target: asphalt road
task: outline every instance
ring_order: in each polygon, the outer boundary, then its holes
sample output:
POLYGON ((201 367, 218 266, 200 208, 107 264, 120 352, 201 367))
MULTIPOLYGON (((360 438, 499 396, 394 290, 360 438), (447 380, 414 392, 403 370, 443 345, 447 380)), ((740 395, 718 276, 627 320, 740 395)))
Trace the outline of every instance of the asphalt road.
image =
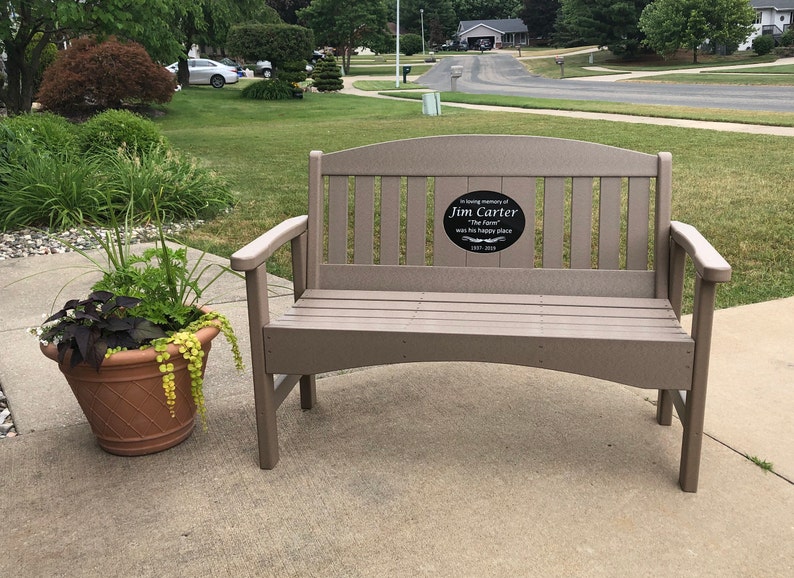
POLYGON ((435 90, 449 91, 451 87, 450 66, 463 65, 463 75, 457 81, 457 91, 475 94, 490 94, 542 98, 618 102, 637 104, 670 105, 703 108, 712 108, 784 112, 794 112, 794 87, 780 87, 646 83, 600 82, 591 80, 563 79, 549 79, 531 75, 520 62, 510 55, 493 52, 484 54, 462 55, 442 59, 429 71, 419 78, 418 82, 435 90))

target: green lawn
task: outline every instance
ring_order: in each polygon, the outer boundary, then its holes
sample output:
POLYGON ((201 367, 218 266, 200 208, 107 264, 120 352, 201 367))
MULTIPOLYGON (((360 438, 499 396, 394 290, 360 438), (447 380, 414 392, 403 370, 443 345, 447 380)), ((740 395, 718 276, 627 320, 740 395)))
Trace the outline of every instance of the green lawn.
POLYGON ((696 84, 744 85, 781 86, 794 86, 794 74, 772 74, 750 73, 746 68, 742 73, 730 71, 701 72, 697 74, 673 73, 633 79, 629 82, 654 82, 696 84))
MULTIPOLYGON (((302 214, 306 209, 307 156, 311 149, 330 151, 381 141, 425 135, 467 133, 530 134, 580 139, 650 152, 671 151, 674 159, 674 218, 695 225, 709 238, 735 268, 734 280, 719 291, 718 304, 723 307, 794 295, 794 191, 790 169, 791 138, 552 117, 445 108, 441 117, 423 116, 419 102, 388 101, 341 94, 310 94, 301 100, 273 102, 249 101, 239 98, 239 85, 218 90, 197 86, 176 94, 157 123, 175 147, 191 152, 223 176, 240 196, 236 210, 188 235, 188 241, 225 257, 286 217, 302 214)), ((275 273, 288 275, 288 261, 283 251, 272 262, 275 273)))

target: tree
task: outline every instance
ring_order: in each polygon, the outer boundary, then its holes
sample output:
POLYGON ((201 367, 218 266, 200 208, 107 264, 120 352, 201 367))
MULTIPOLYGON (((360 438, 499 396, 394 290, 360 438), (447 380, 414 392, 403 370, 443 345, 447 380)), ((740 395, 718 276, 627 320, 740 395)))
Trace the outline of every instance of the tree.
POLYGON ((524 0, 523 5, 523 9, 520 13, 520 17, 527 26, 529 38, 536 38, 547 39, 551 38, 555 30, 555 24, 560 7, 560 0, 524 0))
MULTIPOLYGON (((422 20, 424 20, 425 39, 430 44, 440 44, 454 35, 458 25, 458 18, 453 7, 452 0, 401 0, 400 13, 400 33, 422 34, 422 20), (419 10, 424 10, 423 15, 419 10)), ((396 1, 390 4, 390 19, 394 20, 396 16, 396 1)))
POLYGON ((388 12, 384 0, 358 0, 354 2, 341 2, 337 0, 313 0, 308 7, 297 12, 298 18, 314 31, 316 40, 322 44, 335 47, 338 55, 342 54, 344 70, 350 70, 350 61, 353 50, 359 46, 366 46, 371 39, 375 39, 385 34, 388 12))
POLYGON ((640 15, 645 7, 652 0, 561 0, 561 13, 559 26, 576 35, 584 43, 608 47, 615 55, 632 56, 640 50, 644 36, 639 27, 640 15))
POLYGON ((65 113, 84 110, 102 110, 110 108, 120 108, 125 104, 169 103, 174 93, 175 82, 171 73, 161 66, 153 62, 142 46, 133 42, 121 43, 114 39, 99 43, 89 38, 82 38, 74 41, 69 48, 60 52, 55 62, 46 70, 38 97, 43 106, 59 113, 65 113))
POLYGON ((267 0, 266 4, 277 12, 280 17, 285 23, 296 24, 298 23, 297 11, 306 7, 311 3, 311 0, 267 0))
POLYGON ((479 20, 500 19, 518 17, 522 7, 522 0, 452 0, 453 6, 459 20, 479 20))
POLYGON ((311 57, 314 45, 314 38, 311 30, 297 25, 281 24, 247 24, 234 26, 229 32, 227 40, 227 48, 234 56, 243 58, 248 61, 269 60, 277 71, 286 67, 291 63, 300 62, 300 67, 305 67, 306 61, 311 57))
POLYGON ((193 44, 225 47, 227 35, 231 26, 247 20, 256 20, 257 16, 272 19, 274 15, 272 10, 265 11, 260 0, 176 0, 184 4, 176 6, 183 9, 181 14, 175 14, 175 35, 182 40, 183 50, 180 56, 177 75, 179 83, 185 88, 189 85, 189 68, 187 62, 187 52, 193 44))
POLYGON ((121 39, 135 40, 145 46, 149 55, 158 60, 175 59, 182 51, 181 39, 174 33, 173 22, 185 14, 193 4, 187 0, 150 0, 146 2, 130 2, 126 0, 85 0, 78 2, 71 0, 7 0, 0 3, 0 42, 7 55, 6 70, 7 76, 5 85, 0 90, 0 98, 6 105, 9 114, 17 114, 29 111, 32 107, 34 87, 42 53, 50 42, 60 43, 82 35, 94 35, 113 34, 121 39))
POLYGON ((714 45, 737 45, 746 39, 753 27, 755 12, 745 0, 656 0, 643 10, 640 20, 640 27, 646 36, 644 43, 657 53, 667 57, 682 47, 693 51, 693 62, 697 63, 699 47, 709 40, 714 45))

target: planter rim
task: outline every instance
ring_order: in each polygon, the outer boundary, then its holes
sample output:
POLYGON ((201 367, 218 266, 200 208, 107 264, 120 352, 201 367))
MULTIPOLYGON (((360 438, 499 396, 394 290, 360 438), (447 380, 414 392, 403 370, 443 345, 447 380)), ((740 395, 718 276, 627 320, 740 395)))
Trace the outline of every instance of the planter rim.
MULTIPOLYGON (((150 360, 154 360, 158 353, 152 346, 145 349, 138 349, 121 351, 114 353, 103 361, 102 367, 110 367, 127 365, 137 363, 142 363, 150 360)), ((200 328, 196 333, 199 340, 203 343, 213 340, 217 336, 220 331, 220 327, 216 325, 200 328)), ((39 345, 42 352, 46 357, 58 362, 58 350, 56 344, 50 343, 46 345, 40 342, 39 345)), ((178 355, 178 346, 172 343, 168 343, 168 353, 172 356, 178 355)), ((68 351, 63 364, 58 364, 68 366, 68 361, 72 353, 68 351)), ((81 363, 76 366, 79 367, 87 364, 81 363)))

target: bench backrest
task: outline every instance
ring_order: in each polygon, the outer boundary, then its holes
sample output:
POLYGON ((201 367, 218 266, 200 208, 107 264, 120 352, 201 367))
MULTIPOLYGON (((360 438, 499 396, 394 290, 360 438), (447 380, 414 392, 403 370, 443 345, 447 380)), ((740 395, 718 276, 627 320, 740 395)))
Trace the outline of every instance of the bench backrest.
POLYGON ((586 142, 544 137, 496 135, 452 135, 392 141, 326 154, 314 150, 310 156, 310 183, 307 287, 381 290, 565 294, 607 296, 666 297, 671 193, 671 154, 649 154, 586 142), (523 225, 512 218, 522 216, 523 225))

